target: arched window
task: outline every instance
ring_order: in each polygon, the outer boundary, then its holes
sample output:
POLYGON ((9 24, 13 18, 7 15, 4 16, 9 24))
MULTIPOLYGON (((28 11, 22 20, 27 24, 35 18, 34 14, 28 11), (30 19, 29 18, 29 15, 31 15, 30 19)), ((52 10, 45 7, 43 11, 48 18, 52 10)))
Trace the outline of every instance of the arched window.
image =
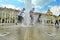
POLYGON ((4 19, 2 19, 2 23, 4 23, 4 19))

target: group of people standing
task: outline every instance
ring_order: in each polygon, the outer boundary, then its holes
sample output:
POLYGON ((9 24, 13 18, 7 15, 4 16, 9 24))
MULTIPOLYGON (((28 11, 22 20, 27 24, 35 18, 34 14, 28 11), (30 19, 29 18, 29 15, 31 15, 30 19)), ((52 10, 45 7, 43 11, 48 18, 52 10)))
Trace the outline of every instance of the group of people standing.
MULTIPOLYGON (((19 23, 21 23, 22 24, 25 18, 25 14, 24 16, 25 12, 25 10, 27 9, 23 8, 18 14, 18 20, 16 24, 19 23)), ((33 18, 35 8, 31 8, 33 9, 29 11, 29 15, 31 20, 30 21, 31 24, 33 24, 34 16, 33 18)))

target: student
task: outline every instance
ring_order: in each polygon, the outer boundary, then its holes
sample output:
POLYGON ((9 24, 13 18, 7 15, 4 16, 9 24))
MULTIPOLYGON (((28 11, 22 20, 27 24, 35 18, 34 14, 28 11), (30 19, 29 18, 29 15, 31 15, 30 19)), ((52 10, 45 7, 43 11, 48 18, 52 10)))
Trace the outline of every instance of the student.
MULTIPOLYGON (((18 22, 22 24, 22 22, 24 18, 23 19, 23 14, 25 10, 25 8, 23 8, 22 11, 21 10, 18 14, 18 22)), ((16 24, 17 24, 17 23, 16 22, 16 24)))
POLYGON ((33 24, 34 18, 34 16, 33 18, 35 8, 32 8, 32 10, 30 10, 30 14, 31 24, 33 24))

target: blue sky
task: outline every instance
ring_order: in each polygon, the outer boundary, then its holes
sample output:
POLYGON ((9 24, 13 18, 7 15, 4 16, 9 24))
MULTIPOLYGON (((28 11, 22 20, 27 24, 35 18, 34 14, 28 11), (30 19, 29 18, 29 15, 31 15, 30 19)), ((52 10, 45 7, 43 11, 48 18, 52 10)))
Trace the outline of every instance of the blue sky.
MULTIPOLYGON (((37 0, 39 1, 35 0, 31 0, 32 6, 33 7, 35 8, 35 12, 44 12, 42 13, 47 12, 48 8, 49 9, 53 12, 53 14, 58 16, 60 13, 60 0, 37 0)), ((24 3, 25 5, 25 0, 0 0, 0 5, 1 7, 5 7, 6 6, 8 8, 21 9, 25 7, 24 3)), ((29 2, 29 1, 30 0, 26 1, 29 2)))

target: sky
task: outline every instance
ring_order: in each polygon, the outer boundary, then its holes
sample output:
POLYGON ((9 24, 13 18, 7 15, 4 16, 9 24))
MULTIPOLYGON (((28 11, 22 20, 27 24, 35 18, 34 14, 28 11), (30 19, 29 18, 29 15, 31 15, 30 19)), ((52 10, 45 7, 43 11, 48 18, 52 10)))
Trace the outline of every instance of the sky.
MULTIPOLYGON (((35 12, 39 12, 46 13, 48 9, 52 10, 50 11, 54 13, 53 14, 57 16, 60 15, 60 0, 31 0, 31 5, 31 6, 35 8, 35 12)), ((0 0, 0 7, 4 7, 16 9, 20 9, 25 8, 25 2, 26 0, 0 0)), ((30 3, 30 0, 27 0, 27 4, 29 1, 30 3)), ((29 5, 30 5, 30 4, 29 3, 29 5)))

